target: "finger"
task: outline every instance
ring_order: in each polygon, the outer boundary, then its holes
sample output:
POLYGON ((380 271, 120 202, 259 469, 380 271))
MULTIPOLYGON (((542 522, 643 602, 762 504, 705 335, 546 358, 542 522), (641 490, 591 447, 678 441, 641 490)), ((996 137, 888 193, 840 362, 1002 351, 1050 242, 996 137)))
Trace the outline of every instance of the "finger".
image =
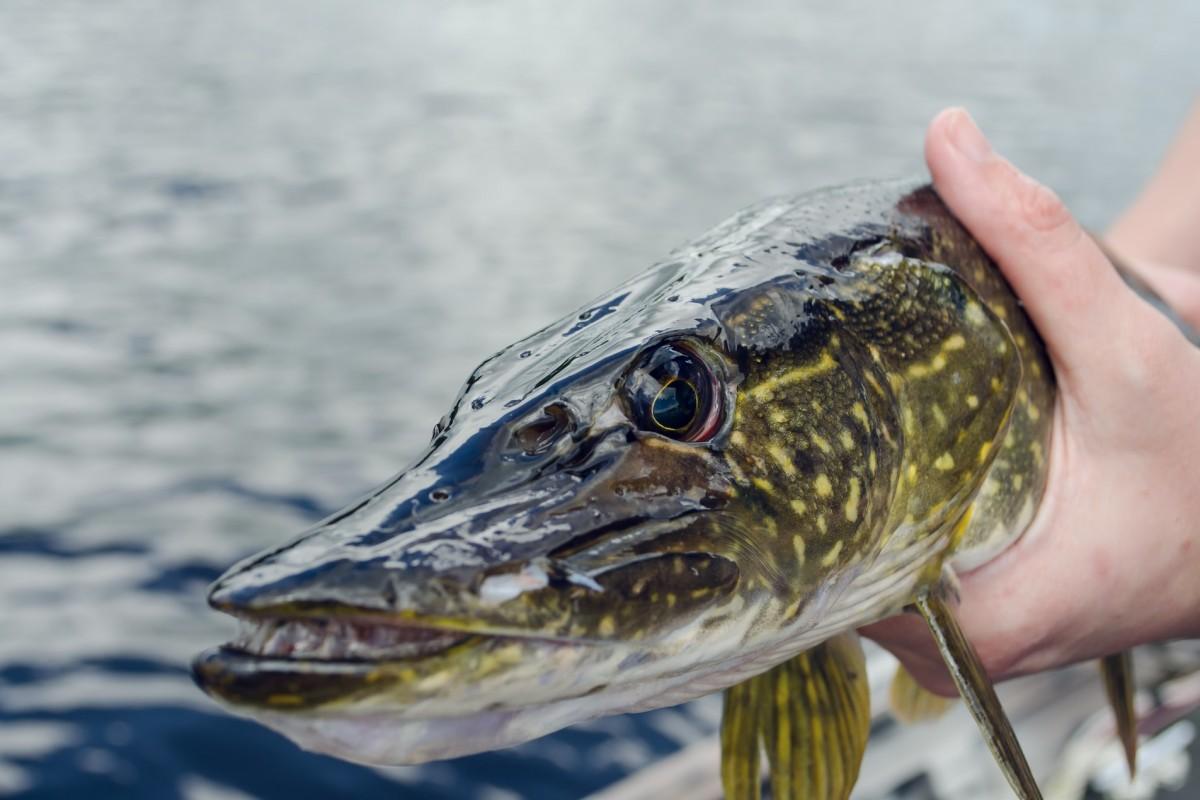
POLYGON ((925 156, 937 190, 949 207, 1001 267, 1059 364, 1069 370, 1080 368, 1096 358, 1096 337, 1108 338, 1113 335, 1113 311, 1128 293, 1111 264, 1052 191, 1026 176, 995 152, 968 114, 963 109, 949 109, 936 116, 926 136, 925 156))

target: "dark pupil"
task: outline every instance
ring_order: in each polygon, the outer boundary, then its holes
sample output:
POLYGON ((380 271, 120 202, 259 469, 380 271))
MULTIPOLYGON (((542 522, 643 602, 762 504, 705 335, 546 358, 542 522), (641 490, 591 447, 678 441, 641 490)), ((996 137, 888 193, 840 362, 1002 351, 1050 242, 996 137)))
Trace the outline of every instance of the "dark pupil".
POLYGON ((697 414, 698 400, 696 389, 691 383, 683 379, 673 378, 664 385, 654 399, 651 409, 652 418, 657 425, 666 430, 679 431, 690 426, 697 414))

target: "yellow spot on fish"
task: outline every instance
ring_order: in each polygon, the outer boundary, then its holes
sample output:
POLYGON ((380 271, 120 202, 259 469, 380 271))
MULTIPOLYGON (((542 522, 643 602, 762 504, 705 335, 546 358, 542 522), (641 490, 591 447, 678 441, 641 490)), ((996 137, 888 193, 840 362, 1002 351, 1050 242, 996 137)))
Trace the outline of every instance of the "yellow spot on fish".
POLYGON ((761 477, 756 476, 752 480, 755 486, 761 490, 769 494, 774 494, 774 487, 769 481, 761 477))
POLYGON ((999 393, 1003 389, 1003 384, 1001 380, 997 377, 993 377, 991 380, 990 385, 993 392, 999 393))
POLYGON ((820 514, 817 519, 817 526, 821 534, 827 533, 827 523, 824 514, 820 514))
POLYGON ((816 492, 819 497, 827 497, 832 495, 832 486, 827 474, 821 473, 815 478, 814 487, 816 492))
POLYGON ((868 456, 868 467, 871 474, 875 473, 877 469, 877 457, 873 449, 868 456))
POLYGON ((811 436, 812 443, 827 454, 832 452, 832 447, 828 440, 818 434, 814 433, 811 436))
POLYGON ((849 496, 845 505, 845 515, 848 521, 855 522, 858 516, 858 507, 860 499, 860 485, 858 477, 851 477, 849 480, 849 496))
POLYGON ((844 449, 848 451, 853 449, 854 445, 854 439, 850 431, 844 428, 840 433, 840 441, 844 449))
POLYGON ((935 468, 941 471, 948 471, 954 468, 954 460, 952 456, 948 451, 937 458, 934 463, 935 468))
POLYGON ((786 423, 787 419, 786 413, 781 410, 776 410, 771 412, 771 420, 774 424, 778 424, 780 425, 786 423))
POLYGON ((861 402, 856 401, 852 406, 852 413, 855 418, 860 421, 864 428, 869 428, 869 421, 864 407, 861 402))
POLYGON ((768 453, 778 464, 787 477, 796 475, 796 468, 789 455, 781 446, 775 443, 770 443, 767 447, 768 453))
POLYGON ((810 406, 815 413, 820 414, 823 410, 823 406, 819 401, 815 399, 811 401, 810 406))
POLYGON ((939 404, 934 403, 931 410, 937 425, 942 428, 947 427, 947 419, 939 404))
POLYGON ((923 378, 929 373, 929 369, 924 364, 917 363, 910 365, 907 371, 908 375, 913 378, 923 378))
POLYGON ((977 409, 979 405, 979 400, 977 396, 973 394, 967 395, 965 401, 967 406, 971 409, 977 409))
POLYGON ((799 499, 792 499, 790 504, 794 512, 799 516, 804 515, 807 509, 806 503, 799 499))
POLYGON ((986 463, 992 447, 992 442, 984 442, 980 447, 978 457, 979 463, 986 463))
POLYGON ((930 367, 932 372, 937 372, 943 370, 948 362, 943 354, 938 354, 932 359, 930 367))
POLYGON ((907 468, 907 479, 910 484, 915 485, 918 477, 918 472, 916 464, 911 464, 911 462, 907 468))
POLYGON ((840 553, 843 543, 839 539, 822 559, 822 564, 825 566, 829 566, 834 563, 840 553))
POLYGON ((966 343, 964 337, 960 334, 956 333, 946 339, 943 345, 943 349, 950 351, 956 351, 962 349, 966 343))
POLYGON ((1023 475, 1019 474, 1014 474, 1012 480, 1013 488, 1018 491, 1020 491, 1022 487, 1023 483, 1023 475))
POLYGON ((876 394, 883 396, 884 394, 884 389, 871 373, 865 373, 864 378, 876 394))
POLYGON ((1041 465, 1043 460, 1043 453, 1041 443, 1036 441, 1030 444, 1030 450, 1034 457, 1036 464, 1041 465))
POLYGON ((1026 407, 1027 413, 1031 420, 1036 421, 1040 418, 1040 413, 1035 404, 1029 403, 1026 407))
POLYGON ((734 430, 729 437, 732 444, 739 447, 745 445, 747 440, 745 434, 739 430, 734 430))
POLYGON ((792 369, 776 377, 769 379, 749 390, 748 395, 757 400, 769 400, 773 395, 774 390, 828 371, 834 368, 835 362, 827 350, 816 363, 792 369))
POLYGON ((966 319, 972 326, 978 326, 984 323, 986 319, 981 306, 977 302, 971 301, 966 305, 965 314, 966 319))
POLYGON ((912 434, 915 430, 915 418, 912 409, 906 406, 905 406, 902 413, 905 432, 912 434))
POLYGON ((793 537, 793 543, 797 564, 803 564, 805 560, 806 546, 803 537, 797 535, 793 537))
POLYGON ((600 622, 598 629, 599 634, 602 636, 612 636, 615 632, 615 622, 612 616, 605 616, 600 622))
POLYGON ((665 598, 668 607, 671 608, 676 604, 677 600, 675 593, 668 593, 665 598))
POLYGON ((269 705, 299 705, 304 702, 301 696, 294 694, 270 694, 267 699, 269 705))
MULTIPOLYGON (((435 691, 444 687, 450 682, 451 674, 448 670, 431 674, 421 679, 417 683, 417 687, 422 691, 435 691)), ((501 654, 496 654, 496 663, 504 663, 505 660, 501 654)))

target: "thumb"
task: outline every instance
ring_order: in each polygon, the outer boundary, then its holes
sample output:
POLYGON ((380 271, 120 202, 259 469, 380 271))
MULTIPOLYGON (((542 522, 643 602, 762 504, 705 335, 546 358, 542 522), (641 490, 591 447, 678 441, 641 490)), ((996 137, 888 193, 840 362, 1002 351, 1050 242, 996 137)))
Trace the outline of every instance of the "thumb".
POLYGON ((995 152, 965 109, 948 109, 933 119, 926 136, 925 155, 936 189, 945 203, 999 265, 1041 333, 1059 369, 1080 370, 1096 358, 1095 342, 1112 338, 1114 321, 1127 315, 1113 313, 1129 294, 1112 265, 1051 190, 1028 177, 995 152))

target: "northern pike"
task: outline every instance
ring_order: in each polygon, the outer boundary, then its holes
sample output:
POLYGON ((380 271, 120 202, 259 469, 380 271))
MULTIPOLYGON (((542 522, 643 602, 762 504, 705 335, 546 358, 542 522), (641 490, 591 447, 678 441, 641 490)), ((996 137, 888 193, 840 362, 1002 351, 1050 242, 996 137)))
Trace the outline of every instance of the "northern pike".
MULTIPOLYGON (((749 208, 586 307, 495 354, 473 372, 416 462, 374 491, 286 544, 233 566, 211 589, 209 604, 241 622, 235 641, 196 657, 195 680, 210 695, 316 751, 374 764, 412 764, 512 745, 594 717, 666 706, 725 689, 721 775, 730 798, 758 797, 764 753, 775 798, 846 798, 856 778, 870 728, 866 670, 854 629, 907 609, 925 618, 961 693, 1018 797, 1038 797, 1038 789, 990 683, 954 619, 954 573, 989 561, 1019 537, 1037 510, 1045 482, 1055 383, 1041 340, 999 270, 928 185, 891 182, 861 184, 769 201, 749 208)), ((1119 656, 1105 662, 1116 708, 1129 710, 1128 664, 1119 656)), ((894 697, 912 708, 922 707, 919 686, 901 674, 894 697)))

